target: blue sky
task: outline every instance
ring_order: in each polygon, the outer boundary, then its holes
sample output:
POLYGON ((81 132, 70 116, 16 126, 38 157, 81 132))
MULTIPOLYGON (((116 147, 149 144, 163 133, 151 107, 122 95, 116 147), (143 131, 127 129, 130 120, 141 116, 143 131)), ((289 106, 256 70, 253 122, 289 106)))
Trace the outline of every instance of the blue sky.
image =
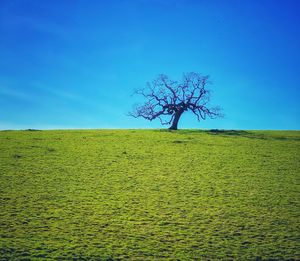
POLYGON ((24 129, 28 128, 49 129, 74 128, 160 128, 159 121, 150 122, 129 117, 125 114, 131 110, 133 104, 141 101, 139 97, 130 96, 134 89, 141 87, 161 73, 166 74, 175 79, 181 79, 182 73, 193 71, 209 75, 213 83, 210 87, 213 91, 212 104, 222 106, 226 117, 221 119, 198 122, 191 114, 186 113, 179 124, 179 128, 270 129, 300 129, 300 107, 299 103, 300 85, 300 0, 253 0, 249 1, 215 0, 177 0, 130 0, 100 1, 72 0, 0 0, 0 129, 24 129))

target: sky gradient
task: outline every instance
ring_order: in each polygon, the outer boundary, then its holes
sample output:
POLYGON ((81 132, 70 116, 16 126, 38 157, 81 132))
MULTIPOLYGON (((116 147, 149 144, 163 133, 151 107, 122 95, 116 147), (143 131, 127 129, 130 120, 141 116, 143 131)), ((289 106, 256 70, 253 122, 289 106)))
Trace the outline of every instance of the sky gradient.
POLYGON ((197 1, 117 0, 113 1, 57 0, 0 0, 0 129, 20 129, 35 128, 39 129, 86 128, 161 128, 159 120, 151 122, 126 116, 132 105, 141 101, 140 97, 131 96, 135 88, 144 87, 146 82, 156 78, 158 74, 166 74, 176 80, 182 78, 182 73, 192 71, 211 76, 212 105, 221 105, 225 118, 200 122, 191 114, 185 113, 179 123, 179 128, 270 129, 300 129, 300 107, 299 102, 300 88, 300 0, 265 0, 233 1, 201 0, 197 1))

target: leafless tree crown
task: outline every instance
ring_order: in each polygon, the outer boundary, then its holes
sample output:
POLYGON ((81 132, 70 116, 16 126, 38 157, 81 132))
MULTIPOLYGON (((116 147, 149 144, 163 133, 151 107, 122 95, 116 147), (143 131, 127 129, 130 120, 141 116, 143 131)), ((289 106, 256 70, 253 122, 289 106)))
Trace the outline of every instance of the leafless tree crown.
POLYGON ((203 76, 198 73, 191 72, 183 75, 183 78, 181 82, 173 81, 167 76, 162 74, 156 79, 151 82, 148 82, 145 88, 136 90, 135 93, 144 97, 145 101, 143 105, 136 105, 133 110, 133 111, 128 114, 136 118, 141 117, 151 121, 158 118, 162 124, 172 124, 171 129, 177 129, 177 124, 182 113, 189 110, 197 117, 198 121, 207 119, 207 117, 212 118, 220 117, 222 116, 220 107, 209 107, 210 93, 206 86, 211 82, 208 80, 209 76, 203 76))

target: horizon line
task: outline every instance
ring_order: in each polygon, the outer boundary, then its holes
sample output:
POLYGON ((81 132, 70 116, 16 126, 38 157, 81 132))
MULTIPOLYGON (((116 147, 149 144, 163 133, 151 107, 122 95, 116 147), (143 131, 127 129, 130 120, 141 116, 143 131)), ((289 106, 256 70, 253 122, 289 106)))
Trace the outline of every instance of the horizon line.
POLYGON ((39 128, 41 129, 33 128, 28 128, 26 129, 21 128, 17 129, 0 129, 1 132, 10 131, 65 131, 80 130, 84 131, 91 130, 167 130, 171 131, 192 130, 198 130, 209 131, 213 130, 234 131, 300 131, 300 129, 244 129, 236 128, 238 129, 222 128, 181 128, 177 130, 170 130, 167 128, 39 128))

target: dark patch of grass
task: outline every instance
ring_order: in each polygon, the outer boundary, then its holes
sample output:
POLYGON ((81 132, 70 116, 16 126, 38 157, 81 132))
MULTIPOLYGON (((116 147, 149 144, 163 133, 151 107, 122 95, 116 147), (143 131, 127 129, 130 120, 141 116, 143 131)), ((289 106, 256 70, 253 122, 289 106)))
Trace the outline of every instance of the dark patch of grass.
POLYGON ((185 140, 175 140, 171 142, 174 143, 180 143, 178 144, 182 143, 186 143, 189 141, 185 140))
POLYGON ((18 154, 14 154, 11 156, 15 159, 19 159, 22 158, 22 155, 18 154))
POLYGON ((56 150, 56 149, 48 147, 45 149, 49 152, 55 152, 56 150))

